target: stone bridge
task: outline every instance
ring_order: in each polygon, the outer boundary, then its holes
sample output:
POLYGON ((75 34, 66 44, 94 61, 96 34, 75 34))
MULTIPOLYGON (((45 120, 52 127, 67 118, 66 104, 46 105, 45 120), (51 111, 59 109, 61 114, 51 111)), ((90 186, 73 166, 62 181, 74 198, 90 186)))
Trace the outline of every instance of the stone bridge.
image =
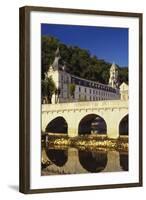
POLYGON ((107 129, 107 136, 110 138, 118 138, 119 136, 119 126, 121 121, 124 117, 128 115, 128 101, 116 100, 106 100, 102 101, 76 102, 70 103, 50 104, 43 104, 42 107, 42 131, 45 132, 47 125, 53 120, 58 117, 63 117, 65 120, 68 126, 68 136, 70 137, 74 137, 78 136, 79 125, 82 119, 87 116, 92 114, 97 115, 103 119, 105 121, 107 129))

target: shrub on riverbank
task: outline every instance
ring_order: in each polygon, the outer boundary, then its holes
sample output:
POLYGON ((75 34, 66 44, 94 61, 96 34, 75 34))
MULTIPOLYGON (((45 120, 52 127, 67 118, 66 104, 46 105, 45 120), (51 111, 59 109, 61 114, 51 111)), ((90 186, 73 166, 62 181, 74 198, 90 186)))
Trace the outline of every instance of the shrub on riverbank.
POLYGON ((91 136, 93 135, 87 136, 81 136, 73 138, 69 138, 69 137, 65 135, 66 136, 60 136, 62 137, 56 136, 48 136, 47 145, 51 146, 55 145, 56 146, 67 146, 76 147, 95 148, 107 148, 111 149, 122 150, 127 151, 128 149, 128 140, 127 138, 111 139, 110 139, 105 136, 103 137, 102 135, 101 138, 98 134, 98 136, 91 136))

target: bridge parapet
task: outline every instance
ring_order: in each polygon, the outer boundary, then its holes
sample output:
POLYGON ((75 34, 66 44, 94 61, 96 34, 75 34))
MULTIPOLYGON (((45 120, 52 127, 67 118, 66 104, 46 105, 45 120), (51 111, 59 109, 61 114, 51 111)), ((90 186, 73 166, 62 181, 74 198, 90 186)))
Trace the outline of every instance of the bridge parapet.
POLYGON ((84 110, 89 109, 111 109, 120 108, 118 109, 123 108, 128 108, 128 101, 116 100, 105 100, 103 101, 94 101, 78 102, 65 103, 53 104, 43 104, 42 107, 42 112, 56 111, 61 110, 80 110, 80 109, 84 110))

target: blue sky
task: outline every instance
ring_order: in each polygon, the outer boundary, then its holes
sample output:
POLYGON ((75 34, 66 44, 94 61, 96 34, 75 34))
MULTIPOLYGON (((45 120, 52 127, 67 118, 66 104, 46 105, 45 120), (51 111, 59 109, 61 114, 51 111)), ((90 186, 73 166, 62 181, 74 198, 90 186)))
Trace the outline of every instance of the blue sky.
POLYGON ((63 43, 69 45, 75 46, 79 46, 81 48, 87 49, 92 54, 90 55, 95 55, 99 58, 109 62, 111 63, 114 62, 120 66, 128 66, 128 29, 126 28, 119 28, 97 27, 87 26, 65 25, 45 24, 41 24, 41 34, 44 35, 49 35, 53 36, 57 38, 63 43))

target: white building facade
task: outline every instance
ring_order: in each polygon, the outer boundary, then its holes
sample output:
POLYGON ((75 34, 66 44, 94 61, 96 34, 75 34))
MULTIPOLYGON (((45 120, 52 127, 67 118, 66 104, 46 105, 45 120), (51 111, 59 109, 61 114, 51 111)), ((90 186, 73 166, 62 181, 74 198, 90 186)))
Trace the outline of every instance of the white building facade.
POLYGON ((119 89, 120 87, 120 98, 121 100, 125 100, 125 101, 129 99, 129 94, 128 93, 129 89, 128 85, 124 82, 120 85, 119 89))
POLYGON ((118 67, 113 63, 110 69, 109 76, 109 83, 108 85, 93 81, 82 78, 71 74, 66 72, 65 70, 65 66, 59 64, 60 56, 59 48, 58 48, 55 53, 55 58, 53 64, 50 66, 46 76, 50 78, 51 77, 55 84, 58 92, 52 96, 52 102, 53 104, 58 103, 71 102, 86 101, 90 101, 111 100, 115 100, 120 99, 120 92, 118 82, 118 67))

